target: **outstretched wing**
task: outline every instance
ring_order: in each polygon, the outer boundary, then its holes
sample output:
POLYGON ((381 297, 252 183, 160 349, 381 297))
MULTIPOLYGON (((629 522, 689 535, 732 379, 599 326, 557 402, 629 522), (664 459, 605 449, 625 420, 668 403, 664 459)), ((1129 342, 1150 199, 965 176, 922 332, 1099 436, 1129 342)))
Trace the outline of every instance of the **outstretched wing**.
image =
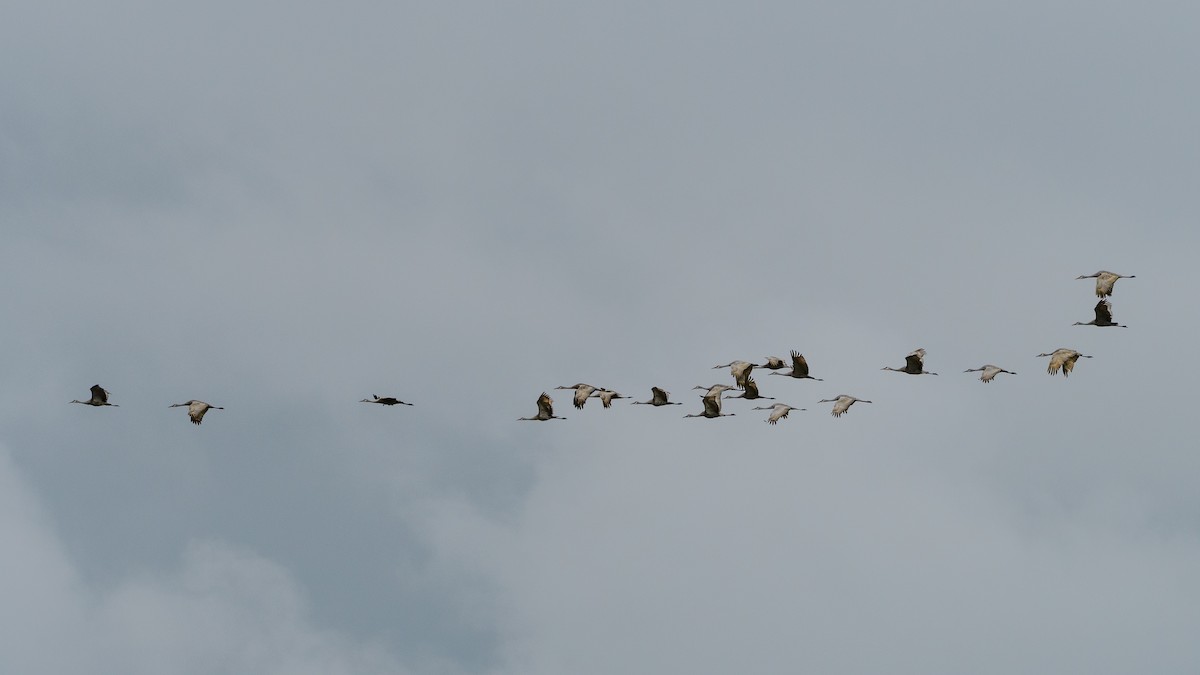
POLYGON ((579 387, 575 389, 575 393, 573 397, 573 406, 581 410, 594 389, 590 387, 579 387))
POLYGON ((925 353, 925 349, 918 349, 910 353, 906 358, 906 370, 915 373, 920 373, 923 369, 923 360, 925 353))
POLYGON ((1064 377, 1068 376, 1073 369, 1080 356, 1078 352, 1072 352, 1065 355, 1062 361, 1062 369, 1064 377))
POLYGON ((751 377, 747 377, 744 389, 745 393, 742 397, 750 399, 758 398, 760 396, 758 387, 756 381, 751 377))
POLYGON ((189 406, 188 414, 194 424, 200 425, 205 414, 209 408, 208 404, 200 402, 192 402, 189 406))
POLYGON ((850 396, 842 395, 838 397, 833 409, 834 416, 840 416, 845 413, 848 409, 856 400, 850 396))
POLYGON ((704 412, 705 416, 715 417, 720 415, 721 405, 720 395, 718 394, 714 396, 703 396, 704 412))
POLYGON ((598 395, 602 402, 603 408, 611 408, 613 399, 619 394, 617 392, 608 390, 600 390, 598 395))
POLYGON ((791 350, 791 356, 792 360, 793 376, 798 377, 803 377, 809 375, 809 367, 804 356, 796 350, 791 350))
POLYGON ((537 401, 539 412, 539 416, 549 417, 553 415, 553 400, 547 393, 543 392, 540 396, 537 401))

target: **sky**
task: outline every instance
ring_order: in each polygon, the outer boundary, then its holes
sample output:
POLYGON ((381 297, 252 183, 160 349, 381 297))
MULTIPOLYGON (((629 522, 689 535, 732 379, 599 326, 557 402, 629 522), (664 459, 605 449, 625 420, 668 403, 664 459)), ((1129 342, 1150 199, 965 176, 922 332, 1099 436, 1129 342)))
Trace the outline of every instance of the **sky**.
POLYGON ((0 296, 4 361, 0 395, 1 671, 25 673, 352 673, 534 675, 572 673, 1194 673, 1200 665, 1200 516, 1191 386, 1177 374, 1200 330, 1186 285, 1200 235, 1196 6, 1171 2, 765 2, 163 3, 71 1, 12 5, 0 27, 0 296), (732 380, 717 364, 783 355, 801 350, 820 382, 755 375, 764 395, 803 409, 772 427, 750 401, 728 400, 725 419, 682 419, 703 407, 694 388, 732 380), (683 406, 570 406, 565 384, 604 385, 642 401, 659 385, 683 406), (1111 299, 1119 329, 1071 325, 1094 317, 1093 271, 1126 273, 1111 299), (1069 378, 1048 376, 1041 354, 1065 346, 1087 353, 1069 378), (884 372, 920 346, 935 377, 884 372), (565 421, 523 422, 546 390, 565 421), (823 400, 844 393, 871 400, 835 420, 823 400), (192 398, 218 405, 197 428, 175 404, 192 398), (1017 372, 986 385, 963 371, 988 362, 1017 372), (99 382, 119 407, 71 406, 99 382), (414 403, 390 408, 358 402, 377 393, 414 403))

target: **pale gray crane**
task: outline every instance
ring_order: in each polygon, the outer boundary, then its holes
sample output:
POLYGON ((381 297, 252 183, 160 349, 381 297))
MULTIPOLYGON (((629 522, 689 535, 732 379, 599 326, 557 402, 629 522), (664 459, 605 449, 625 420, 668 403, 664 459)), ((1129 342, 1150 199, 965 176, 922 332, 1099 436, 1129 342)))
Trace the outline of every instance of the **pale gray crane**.
POLYGON ((721 398, 719 392, 717 395, 709 396, 703 396, 702 398, 704 409, 700 414, 688 414, 684 416, 685 418, 696 417, 715 418, 723 416, 734 416, 734 413, 725 414, 721 412, 721 398))
POLYGON ((1050 353, 1039 354, 1038 357, 1050 357, 1047 372, 1052 375, 1057 374, 1061 368, 1064 377, 1069 376, 1079 358, 1092 358, 1092 356, 1082 354, 1075 350, 1066 348, 1060 348, 1050 353))
POLYGON ((809 367, 804 356, 796 350, 791 350, 792 365, 791 371, 785 373, 775 372, 771 373, 773 375, 782 375, 800 379, 812 379, 818 381, 824 381, 820 378, 812 377, 809 373, 809 367))
POLYGON ((669 402, 670 393, 656 386, 651 386, 652 398, 648 401, 644 402, 634 401, 633 404, 641 404, 657 406, 674 405, 683 405, 678 402, 669 402))
POLYGON ((796 410, 804 411, 806 409, 795 408, 789 405, 781 403, 777 403, 769 407, 756 407, 752 410, 771 410, 772 412, 765 421, 774 426, 780 420, 788 417, 789 411, 796 410))
POLYGON ((735 387, 722 384, 715 384, 709 387, 698 385, 692 388, 695 389, 708 390, 702 396, 707 397, 720 395, 722 392, 735 389, 735 387))
POLYGON ((518 418, 518 421, 544 421, 554 419, 563 420, 567 418, 553 415, 553 399, 544 391, 537 400, 538 412, 536 416, 518 418))
POLYGON ((764 399, 771 400, 775 400, 774 397, 767 397, 760 395, 757 384, 753 377, 747 377, 743 393, 739 395, 730 395, 729 398, 741 398, 751 400, 764 399))
POLYGON ((108 402, 109 392, 101 387, 98 383, 90 388, 91 398, 85 401, 75 400, 69 402, 99 407, 103 406, 120 407, 116 404, 112 404, 108 402))
POLYGON ((1114 286, 1117 280, 1124 278, 1135 278, 1135 275, 1122 275, 1102 270, 1090 275, 1081 275, 1076 278, 1078 279, 1096 278, 1096 295, 1101 298, 1108 297, 1114 293, 1114 286))
POLYGON ((1076 322, 1072 325, 1092 325, 1100 327, 1126 327, 1128 326, 1117 324, 1112 317, 1112 310, 1110 302, 1102 299, 1095 305, 1094 310, 1095 317, 1092 321, 1086 322, 1076 322))
POLYGON ((787 363, 782 358, 775 356, 767 356, 764 363, 757 367, 766 369, 775 370, 783 369, 787 367, 787 363))
POLYGON ((1016 374, 1015 372, 1007 370, 991 364, 987 364, 978 368, 968 369, 964 371, 965 373, 976 372, 981 372, 980 380, 985 383, 989 383, 1000 373, 1016 374))
POLYGON ((818 403, 832 402, 834 405, 831 413, 834 417, 838 417, 847 412, 850 406, 857 402, 872 403, 872 401, 860 399, 847 395, 838 395, 837 398, 822 400, 818 403))
POLYGON ((363 399, 359 402, 374 403, 389 406, 397 405, 398 404, 412 406, 413 404, 405 402, 393 397, 380 397, 377 395, 373 395, 373 399, 363 399))
POLYGON ((577 383, 576 385, 570 386, 560 386, 555 389, 572 389, 576 391, 573 397, 573 405, 578 409, 582 409, 590 396, 596 391, 600 390, 601 388, 582 383, 577 383))
POLYGON ((909 374, 918 375, 922 374, 937 375, 936 373, 923 370, 923 360, 926 353, 923 348, 918 348, 909 354, 906 358, 906 362, 905 366, 899 369, 884 366, 882 369, 909 374))
POLYGON ((191 400, 178 404, 174 404, 168 407, 182 407, 186 406, 188 409, 188 414, 193 424, 200 425, 207 411, 211 409, 224 409, 223 407, 213 406, 205 402, 197 400, 191 400))
POLYGON ((630 398, 622 395, 615 391, 604 389, 599 389, 591 395, 592 397, 596 397, 601 400, 604 408, 611 408, 613 399, 619 399, 630 398))
POLYGON ((736 360, 724 365, 713 366, 713 369, 730 368, 731 375, 734 377, 735 383, 739 389, 744 388, 746 379, 756 365, 745 361, 736 360))

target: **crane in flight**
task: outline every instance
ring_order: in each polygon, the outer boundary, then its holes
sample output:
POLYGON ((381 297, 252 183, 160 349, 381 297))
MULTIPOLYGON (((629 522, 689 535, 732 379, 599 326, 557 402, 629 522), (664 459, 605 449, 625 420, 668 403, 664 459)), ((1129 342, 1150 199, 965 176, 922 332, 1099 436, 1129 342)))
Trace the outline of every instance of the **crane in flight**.
POLYGON ((604 408, 611 408, 613 399, 618 399, 631 398, 622 395, 615 391, 606 389, 599 389, 590 396, 600 399, 604 408))
POLYGON ((995 365, 987 364, 978 368, 968 369, 964 371, 965 373, 976 372, 981 372, 980 380, 985 383, 989 383, 1000 373, 1016 374, 1015 372, 1006 370, 995 365))
POLYGON ((678 402, 669 402, 670 393, 659 387, 651 386, 652 398, 646 402, 634 401, 633 404, 640 404, 656 406, 675 405, 683 405, 678 402))
POLYGON ((100 407, 104 406, 119 407, 117 404, 108 403, 109 392, 101 387, 98 383, 90 388, 91 398, 85 401, 75 400, 69 402, 100 407))
POLYGON ((772 411, 765 421, 772 425, 776 425, 780 419, 787 418, 790 411, 795 410, 804 410, 806 409, 795 408, 787 404, 777 403, 768 407, 756 407, 752 410, 770 410, 772 411))
POLYGON ((224 409, 223 407, 213 406, 205 402, 197 400, 191 400, 178 404, 174 404, 168 407, 187 407, 189 416, 193 424, 200 425, 206 413, 211 409, 224 409))
POLYGON ((765 399, 770 400, 774 400, 774 397, 768 397, 760 395, 757 384, 753 377, 748 377, 746 380, 745 387, 743 393, 739 395, 732 395, 728 398, 740 398, 750 400, 765 399))
POLYGON ((771 375, 782 375, 800 379, 812 379, 818 381, 824 381, 820 378, 812 377, 809 373, 809 367, 804 356, 796 350, 791 350, 792 368, 790 372, 772 372, 771 375))
POLYGON ((1090 275, 1081 275, 1076 278, 1077 280, 1081 279, 1096 278, 1096 295, 1102 299, 1113 294, 1116 281, 1123 278, 1135 278, 1135 275, 1122 275, 1107 271, 1102 270, 1090 275))
POLYGON ((1094 310, 1095 317, 1092 321, 1086 322, 1076 322, 1072 325, 1092 325, 1100 327, 1125 327, 1127 326, 1118 324, 1113 320, 1112 313, 1111 302, 1102 299, 1095 305, 1094 310))
POLYGON ((1076 362, 1081 358, 1094 358, 1089 355, 1083 355, 1076 350, 1065 348, 1060 348, 1050 353, 1039 354, 1038 357, 1050 357, 1047 372, 1052 375, 1057 374, 1061 368, 1064 377, 1068 376, 1075 366, 1076 362))
POLYGON ((389 406, 397 405, 398 404, 412 406, 413 404, 405 402, 393 397, 380 397, 374 394, 372 399, 363 399, 359 402, 374 403, 389 406))
POLYGON ((923 370, 923 362, 926 352, 923 348, 918 348, 909 354, 906 358, 906 365, 898 369, 885 366, 881 369, 915 375, 925 374, 934 375, 938 375, 936 373, 923 370))
POLYGON ((702 412, 698 414, 688 414, 683 417, 688 418, 697 417, 714 418, 725 416, 734 416, 734 413, 725 414, 721 412, 721 397, 719 392, 715 395, 702 397, 704 408, 702 412))
POLYGON ((734 378, 737 388, 741 389, 745 387, 745 382, 756 365, 745 361, 736 360, 727 364, 714 366, 713 369, 730 368, 731 374, 734 378))
POLYGON ((846 412, 855 402, 872 403, 872 401, 860 399, 852 396, 843 394, 838 396, 833 399, 827 399, 819 401, 819 403, 825 403, 830 402, 834 403, 831 414, 835 417, 839 417, 846 412))
POLYGON ((572 389, 576 391, 573 397, 573 405, 578 409, 582 409, 590 396, 595 392, 601 389, 601 388, 583 383, 577 383, 576 385, 568 386, 560 386, 555 389, 572 389))
POLYGON ((553 400, 547 393, 543 392, 539 397, 537 401, 538 411, 537 415, 533 417, 526 417, 518 418, 518 421, 544 421, 554 419, 567 419, 553 415, 553 400))

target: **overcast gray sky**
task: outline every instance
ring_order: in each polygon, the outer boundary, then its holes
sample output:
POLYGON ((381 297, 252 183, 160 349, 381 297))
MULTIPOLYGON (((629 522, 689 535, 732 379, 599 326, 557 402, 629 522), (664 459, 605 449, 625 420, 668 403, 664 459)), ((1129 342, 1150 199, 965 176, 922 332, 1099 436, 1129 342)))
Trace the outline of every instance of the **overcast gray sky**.
POLYGON ((1190 286, 1198 231, 1200 10, 1185 3, 1010 2, 684 3, 145 3, 14 3, 0 25, 0 299, 5 360, 0 388, 0 671, 18 673, 403 673, 547 675, 570 673, 1195 673, 1200 667, 1200 460, 1189 422, 1197 396, 1179 373, 1200 333, 1190 286), (693 387, 731 379, 712 365, 803 351, 820 383, 757 375, 764 394, 803 409, 772 428, 749 401, 728 400, 724 420, 681 419, 702 409, 693 387), (572 409, 560 386, 589 381, 645 400, 657 384, 685 405, 572 409), (1111 300, 1124 329, 1071 326, 1092 318, 1093 282, 1074 278, 1103 268, 1129 275, 1111 300), (1090 355, 1068 379, 1047 376, 1040 354, 1067 345, 1090 355), (921 346, 935 378, 881 372, 921 346), (517 423, 550 390, 567 422, 517 423), (194 397, 222 406, 197 427, 171 405, 194 397), (818 400, 843 393, 874 400, 835 420, 818 400), (119 409, 68 405, 100 382, 119 409), (964 370, 987 362, 1018 371, 985 386, 964 370), (370 394, 399 396, 414 408, 361 405, 370 394))

